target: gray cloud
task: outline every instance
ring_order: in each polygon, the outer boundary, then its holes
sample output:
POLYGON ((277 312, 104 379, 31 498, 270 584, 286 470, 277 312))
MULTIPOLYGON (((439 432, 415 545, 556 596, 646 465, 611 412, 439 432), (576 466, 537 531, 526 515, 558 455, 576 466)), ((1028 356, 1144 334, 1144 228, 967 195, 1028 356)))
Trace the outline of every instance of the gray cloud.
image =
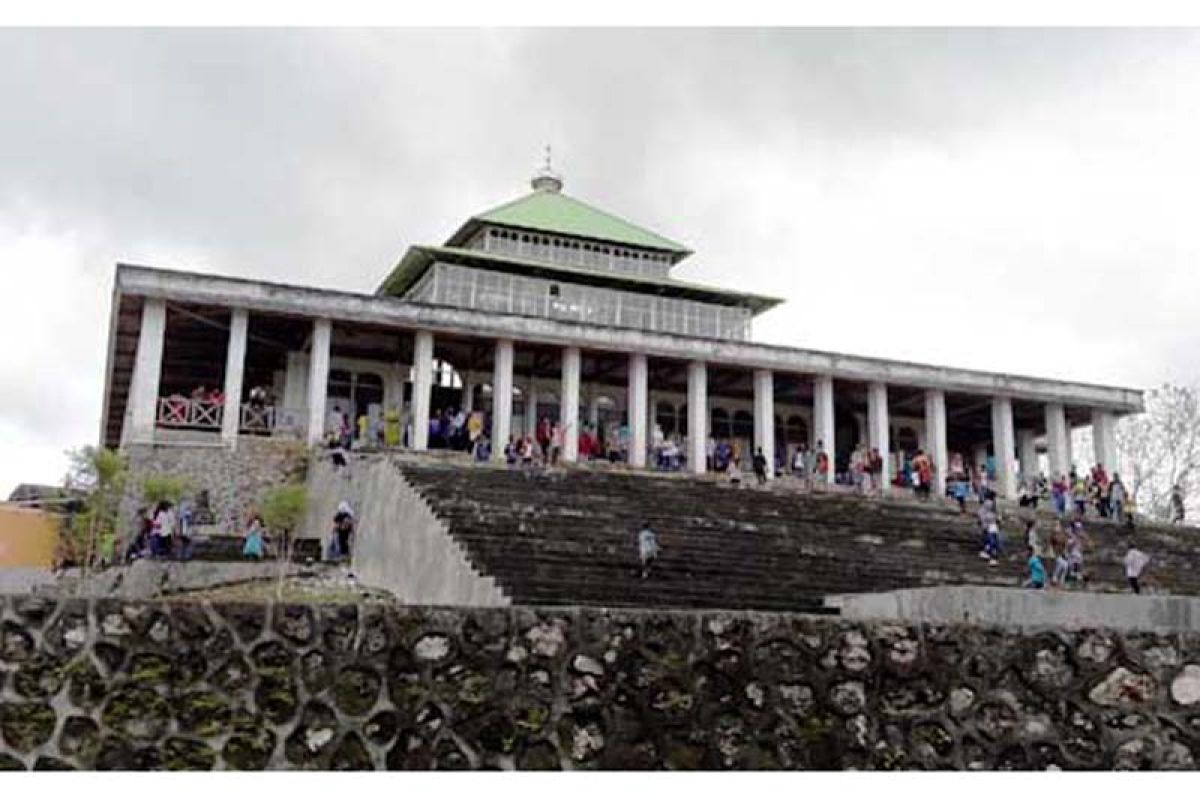
POLYGON ((759 321, 760 338, 805 346, 1122 384, 1194 379, 1200 366, 1190 301, 1200 289, 1195 265, 1200 239, 1190 218, 1200 165, 1193 143, 1200 137, 1200 52, 1189 30, 431 30, 0 30, 0 256, 11 288, 0 302, 0 332, 11 345, 0 359, 1 492, 18 479, 56 479, 58 451, 96 436, 111 265, 118 259, 355 289, 371 289, 409 243, 441 241, 468 215, 520 194, 545 142, 552 142, 569 191, 695 247, 679 276, 783 295, 791 302, 759 321))

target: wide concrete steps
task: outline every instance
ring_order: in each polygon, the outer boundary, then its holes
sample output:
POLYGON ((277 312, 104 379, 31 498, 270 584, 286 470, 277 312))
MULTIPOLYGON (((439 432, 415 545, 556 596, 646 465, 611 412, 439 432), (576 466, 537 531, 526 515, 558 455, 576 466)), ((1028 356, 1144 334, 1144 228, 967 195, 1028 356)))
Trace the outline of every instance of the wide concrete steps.
MULTIPOLYGON (((947 585, 1019 586, 1026 576, 1023 517, 1009 514, 1003 526, 1008 550, 994 567, 978 556, 980 537, 975 518, 939 503, 731 487, 705 480, 580 470, 541 473, 400 459, 395 464, 462 546, 475 570, 492 577, 515 603, 622 606, 812 609, 827 595, 947 585), (635 534, 647 522, 658 533, 661 555, 647 580, 640 579, 635 534)), ((1200 571, 1195 569, 1194 532, 1159 526, 1139 529, 1138 541, 1150 553, 1156 586, 1175 593, 1200 595, 1200 571)), ((1128 533, 1112 523, 1089 520, 1088 529, 1095 545, 1085 558, 1092 591, 1121 591, 1125 583, 1121 564, 1128 533)))

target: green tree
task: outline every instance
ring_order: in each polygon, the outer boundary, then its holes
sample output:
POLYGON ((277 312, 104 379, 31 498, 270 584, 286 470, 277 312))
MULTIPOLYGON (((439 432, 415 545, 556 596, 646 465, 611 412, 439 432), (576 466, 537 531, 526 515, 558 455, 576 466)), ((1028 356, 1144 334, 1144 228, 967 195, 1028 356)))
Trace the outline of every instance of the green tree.
POLYGON ((269 489, 263 494, 260 505, 260 512, 265 526, 275 537, 276 542, 275 553, 278 565, 278 572, 276 592, 277 601, 282 599, 282 588, 287 566, 290 561, 292 535, 303 522, 308 506, 307 487, 303 484, 289 484, 269 489))
POLYGON ((69 515, 65 521, 63 529, 65 547, 80 564, 85 576, 101 553, 111 556, 116 540, 120 502, 125 486, 128 470, 125 458, 113 450, 92 446, 86 446, 66 452, 71 466, 63 482, 66 490, 82 493, 82 510, 69 515))

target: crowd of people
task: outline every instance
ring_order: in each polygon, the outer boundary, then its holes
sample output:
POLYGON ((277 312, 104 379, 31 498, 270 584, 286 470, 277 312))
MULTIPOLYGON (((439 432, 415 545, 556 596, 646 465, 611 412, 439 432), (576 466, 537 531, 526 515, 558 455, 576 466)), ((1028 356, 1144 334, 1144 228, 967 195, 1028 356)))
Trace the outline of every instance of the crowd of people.
POLYGON ((122 555, 126 564, 145 558, 162 560, 167 559, 189 560, 192 554, 195 518, 195 506, 193 500, 185 499, 177 504, 167 500, 161 501, 151 507, 141 507, 136 512, 131 535, 122 555))

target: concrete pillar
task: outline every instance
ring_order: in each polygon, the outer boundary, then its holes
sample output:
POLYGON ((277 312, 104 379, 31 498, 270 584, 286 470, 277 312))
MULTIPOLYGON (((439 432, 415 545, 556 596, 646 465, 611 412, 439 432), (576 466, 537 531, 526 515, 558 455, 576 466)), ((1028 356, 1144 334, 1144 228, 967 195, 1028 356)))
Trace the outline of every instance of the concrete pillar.
POLYGON ((996 465, 997 493, 1002 497, 1013 499, 1017 498, 1017 484, 1014 463, 1015 441, 1011 399, 1007 397, 995 397, 992 401, 992 416, 993 450, 996 465))
POLYGON ((504 449, 511 435, 513 382, 513 356, 514 350, 512 340, 503 339, 497 341, 494 361, 492 425, 492 460, 498 462, 505 461, 504 449))
POLYGON ((412 423, 413 427, 412 446, 414 451, 425 451, 428 446, 429 418, 433 384, 433 357, 434 343, 432 331, 420 330, 415 333, 414 346, 414 370, 412 404, 412 423))
POLYGON ((581 353, 578 347, 565 347, 562 352, 560 404, 559 420, 563 436, 563 459, 568 462, 578 461, 579 416, 581 367, 581 353))
POLYGON ((944 497, 949 466, 948 456, 945 396, 943 390, 931 389, 925 392, 925 430, 924 435, 926 447, 934 468, 932 492, 936 497, 944 497))
POLYGON ((1045 417, 1047 432, 1048 457, 1050 474, 1049 478, 1053 480, 1069 473, 1071 463, 1070 450, 1070 430, 1067 426, 1064 407, 1058 403, 1048 403, 1045 407, 1045 417))
POLYGON ((402 416, 404 401, 404 389, 409 371, 408 365, 395 363, 385 376, 384 395, 384 403, 385 411, 393 409, 402 416))
POLYGON ((165 333, 166 317, 166 300, 145 297, 135 362, 134 379, 130 394, 132 436, 134 441, 148 442, 153 440, 156 421, 165 333))
POLYGON ((235 445, 240 424, 240 412, 243 387, 245 360, 247 346, 248 310, 236 307, 232 312, 227 350, 224 386, 225 405, 222 412, 221 438, 226 444, 235 445))
POLYGON ((1036 443, 1036 432, 1031 429, 1022 429, 1017 431, 1018 456, 1021 476, 1031 481, 1037 478, 1039 473, 1036 443))
POLYGON ((294 411, 298 411, 306 407, 307 396, 309 356, 302 351, 287 352, 283 394, 282 401, 283 408, 294 411))
POLYGON ((631 466, 644 468, 646 463, 648 402, 648 362, 645 354, 631 353, 629 361, 628 399, 628 417, 630 438, 629 447, 629 462, 631 466))
POLYGON ((696 474, 704 474, 707 469, 707 453, 708 425, 709 421, 707 395, 707 376, 706 363, 695 360, 688 365, 688 459, 691 471, 696 474))
POLYGON ((884 465, 878 478, 884 491, 888 491, 891 481, 891 471, 888 402, 887 387, 885 383, 875 382, 868 385, 868 430, 869 446, 878 449, 884 465))
POLYGON ((1099 409, 1092 409, 1092 427, 1094 455, 1094 461, 1103 466, 1107 473, 1111 476, 1114 471, 1118 471, 1116 441, 1116 416, 1110 412, 1099 409))
POLYGON ((773 373, 769 370, 754 370, 754 442, 756 450, 760 447, 766 459, 766 471, 768 478, 773 478, 775 466, 774 421, 774 398, 773 373))
POLYGON ((462 372, 460 375, 462 382, 462 401, 463 411, 469 414, 475 410, 475 393, 476 377, 475 373, 469 372, 462 372))
POLYGON ((311 444, 320 443, 324 437, 332 326, 330 319, 318 319, 314 321, 308 369, 308 414, 307 441, 311 444))
POLYGON ((819 376, 814 380, 813 427, 813 440, 812 445, 814 449, 819 448, 821 442, 830 462, 830 479, 832 479, 833 467, 835 456, 835 421, 833 379, 829 376, 819 376))
POLYGON ((524 428, 526 436, 535 436, 538 420, 538 394, 536 382, 531 378, 528 385, 525 398, 525 413, 524 428))

